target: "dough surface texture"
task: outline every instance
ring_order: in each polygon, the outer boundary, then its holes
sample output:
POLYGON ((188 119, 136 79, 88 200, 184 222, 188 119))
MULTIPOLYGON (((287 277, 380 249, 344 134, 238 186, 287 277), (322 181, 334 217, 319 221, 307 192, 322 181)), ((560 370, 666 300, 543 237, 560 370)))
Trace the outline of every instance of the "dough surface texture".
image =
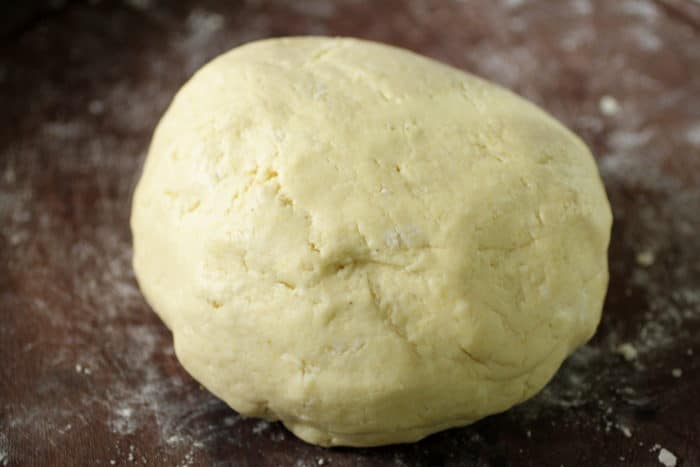
POLYGON ((148 302, 173 332, 176 353, 183 366, 203 385, 242 414, 280 420, 299 437, 315 444, 365 446, 414 441, 440 430, 470 423, 530 398, 548 382, 567 355, 594 335, 608 282, 607 253, 612 219, 609 204, 591 153, 577 137, 539 108, 506 90, 458 70, 404 50, 356 39, 307 37, 257 41, 227 52, 206 65, 180 90, 156 129, 131 209, 135 272, 148 302))

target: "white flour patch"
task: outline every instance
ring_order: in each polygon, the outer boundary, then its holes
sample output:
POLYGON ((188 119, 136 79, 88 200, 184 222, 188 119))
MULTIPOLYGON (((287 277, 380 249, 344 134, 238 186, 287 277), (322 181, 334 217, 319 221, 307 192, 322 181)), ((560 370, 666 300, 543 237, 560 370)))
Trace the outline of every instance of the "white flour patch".
POLYGON ((264 420, 259 420, 254 426, 252 430, 253 433, 258 435, 262 433, 270 428, 270 423, 264 420))
POLYGON ((286 437, 283 431, 282 431, 277 430, 272 432, 269 437, 271 441, 276 442, 280 442, 286 439, 286 437))
POLYGON ((628 0, 621 3, 621 10, 628 15, 638 17, 650 22, 659 18, 659 12, 656 6, 650 1, 628 0))
POLYGON ((184 35, 181 40, 175 43, 186 63, 187 74, 190 75, 205 63, 220 53, 224 51, 224 44, 219 45, 215 40, 217 36, 217 32, 223 28, 225 21, 221 15, 198 8, 195 8, 186 19, 184 35))
POLYGON ((591 14, 593 10, 590 0, 572 0, 571 5, 572 8, 577 14, 585 16, 591 14))
POLYGON ((186 25, 192 35, 193 34, 200 35, 205 37, 214 33, 223 27, 225 23, 224 17, 218 14, 209 12, 199 9, 194 9, 186 19, 186 25))
POLYGON ((593 29, 584 27, 577 28, 574 28, 570 31, 561 39, 560 43, 563 49, 567 51, 572 51, 586 44, 592 43, 595 39, 595 35, 593 29))
POLYGON ((80 122, 76 121, 54 121, 52 122, 48 122, 44 125, 43 130, 48 137, 63 140, 68 140, 79 136, 83 128, 80 122))
POLYGON ((9 453, 9 444, 6 436, 2 433, 0 433, 0 466, 4 467, 8 465, 10 460, 9 453))
POLYGON ((600 112, 604 115, 609 116, 613 116, 619 113, 621 108, 617 100, 613 97, 608 95, 603 95, 599 101, 599 106, 600 112))
POLYGON ((627 29, 627 34, 638 46, 642 50, 650 52, 655 52, 661 49, 663 45, 662 40, 650 30, 647 28, 635 26, 627 29))
POLYGON ((517 64, 504 55, 496 53, 488 54, 481 63, 481 65, 485 71, 489 74, 508 76, 517 76, 519 73, 519 68, 517 64))
POLYGON ((223 419, 223 423, 224 425, 229 427, 233 426, 238 423, 241 419, 240 415, 235 414, 237 415, 232 415, 228 416, 223 419))
POLYGON ((691 145, 696 146, 700 146, 700 121, 687 129, 685 135, 686 139, 691 145))
POLYGON ((113 416, 109 423, 113 433, 120 435, 127 435, 133 433, 138 426, 134 413, 134 408, 127 406, 122 406, 114 409, 112 414, 113 416))
POLYGON ((658 461, 666 467, 675 467, 677 464, 677 457, 672 453, 668 450, 664 448, 660 448, 658 456, 658 461))
POLYGON ((633 149, 647 144, 655 134, 654 130, 650 129, 638 132, 621 130, 616 130, 611 133, 608 140, 611 146, 614 151, 619 151, 633 149))

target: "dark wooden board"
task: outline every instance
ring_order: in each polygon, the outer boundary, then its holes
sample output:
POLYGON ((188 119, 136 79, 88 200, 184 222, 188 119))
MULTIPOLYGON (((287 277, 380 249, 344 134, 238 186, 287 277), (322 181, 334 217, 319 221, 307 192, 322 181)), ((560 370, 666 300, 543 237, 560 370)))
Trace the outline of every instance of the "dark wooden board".
POLYGON ((674 454, 682 466, 700 466, 700 142, 700 5, 689 0, 445 1, 388 1, 336 0, 216 2, 133 0, 125 2, 3 2, 0 6, 0 322, 0 465, 98 465, 385 466, 393 465, 566 466, 657 465, 661 446, 674 454), (504 84, 541 105, 582 136, 596 154, 615 214, 611 251, 611 284, 601 325, 593 341, 570 358, 543 393, 525 404, 467 427, 439 433, 415 444, 368 449, 324 449, 300 442, 280 426, 238 416, 187 376, 175 359, 170 334, 144 302, 133 278, 128 220, 131 192, 154 127, 177 88, 203 63, 227 49, 252 39, 291 34, 354 35, 404 46, 504 84), (636 359, 628 362, 615 349, 627 341, 639 352, 636 359))

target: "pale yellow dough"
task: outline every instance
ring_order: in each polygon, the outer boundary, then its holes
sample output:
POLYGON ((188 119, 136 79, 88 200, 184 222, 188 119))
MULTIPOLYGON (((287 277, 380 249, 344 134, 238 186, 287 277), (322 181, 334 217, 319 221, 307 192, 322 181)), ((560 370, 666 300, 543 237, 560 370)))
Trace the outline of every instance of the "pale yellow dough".
POLYGON ((541 390, 568 354, 591 337, 597 326, 608 279, 607 256, 612 214, 593 158, 583 142, 542 110, 496 85, 405 50, 360 40, 309 37, 257 41, 226 53, 202 68, 179 92, 157 128, 133 203, 134 266, 145 297, 173 332, 177 357, 196 379, 242 414, 280 420, 300 438, 315 444, 363 446, 407 442, 505 410, 541 390))

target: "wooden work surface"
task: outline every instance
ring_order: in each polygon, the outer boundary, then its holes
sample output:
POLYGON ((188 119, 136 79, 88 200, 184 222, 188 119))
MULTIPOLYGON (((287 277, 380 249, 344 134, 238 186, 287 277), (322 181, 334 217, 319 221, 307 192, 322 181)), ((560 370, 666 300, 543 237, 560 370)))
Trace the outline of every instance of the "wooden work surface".
POLYGON ((67 465, 406 466, 658 466, 661 447, 676 455, 681 466, 700 466, 700 5, 690 0, 452 1, 178 1, 132 0, 124 2, 3 2, 0 6, 0 465, 63 466, 67 465), (602 323, 593 341, 570 358, 547 388, 532 401, 468 427, 439 433, 415 444, 371 449, 325 449, 302 443, 280 425, 240 417, 187 376, 173 354, 171 335, 143 300, 133 278, 128 220, 131 192, 152 131, 175 91, 201 65, 224 50, 253 39, 291 34, 354 35, 407 47, 499 82, 540 104, 580 135, 594 150, 614 209, 615 221, 610 252, 611 281, 602 323), (615 349, 626 341, 638 352, 629 362, 615 349))

